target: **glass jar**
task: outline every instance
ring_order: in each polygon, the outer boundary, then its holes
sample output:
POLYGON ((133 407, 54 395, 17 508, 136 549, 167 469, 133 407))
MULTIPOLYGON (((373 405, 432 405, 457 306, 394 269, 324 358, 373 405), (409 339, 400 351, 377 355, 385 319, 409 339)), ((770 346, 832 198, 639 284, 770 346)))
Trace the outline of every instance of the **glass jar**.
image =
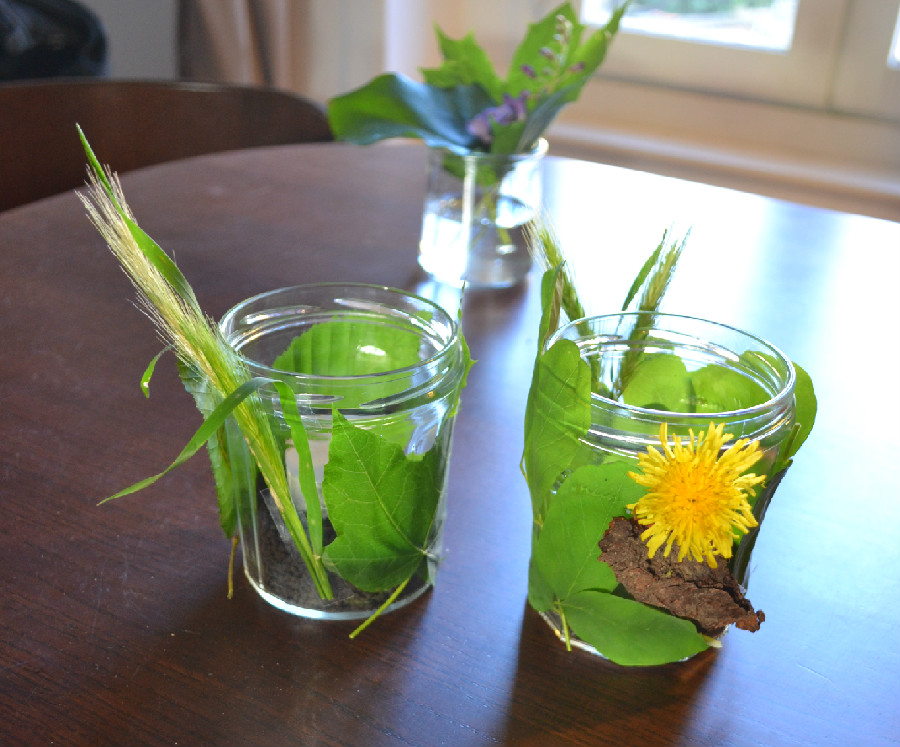
POLYGON ((527 229, 540 209, 541 195, 541 161, 547 151, 547 142, 542 138, 529 153, 497 154, 473 151, 463 156, 441 148, 429 149, 428 172, 418 264, 435 279, 451 285, 481 288, 501 288, 516 285, 524 279, 532 266, 532 259, 527 244, 527 229))
MULTIPOLYGON (((526 463, 535 515, 531 573, 535 572, 535 547, 553 519, 553 501, 570 479, 577 480, 578 491, 599 494, 605 489, 598 481, 590 484, 598 466, 624 462, 624 469, 638 471, 638 458, 652 447, 659 451, 661 426, 666 425, 669 444, 707 431, 710 424, 724 426, 724 432, 734 437, 725 447, 742 438, 759 444, 760 458, 751 471, 768 475, 768 486, 749 499, 759 525, 781 475, 772 475, 782 445, 792 432, 795 419, 795 372, 792 364, 776 347, 746 332, 718 323, 684 316, 633 312, 599 316, 568 322, 549 338, 542 352, 544 356, 557 345, 576 345, 569 358, 582 361, 581 389, 570 382, 551 390, 565 393, 556 403, 561 409, 541 417, 554 420, 556 443, 568 444, 559 450, 537 446, 534 421, 526 432, 526 463)), ((597 641, 603 626, 588 625, 595 640, 586 642, 573 621, 585 613, 578 611, 567 623, 563 618, 565 604, 551 608, 546 599, 536 607, 551 627, 570 644, 606 655, 597 641)), ((750 555, 760 526, 756 526, 735 544, 728 568, 741 588, 747 585, 750 555)), ((644 652, 628 663, 656 664, 671 661, 663 646, 656 652, 645 619, 634 630, 634 636, 643 636, 644 652)), ((588 547, 596 548, 609 526, 608 516, 586 531, 588 547)), ((692 654, 714 643, 695 634, 685 647, 692 654)), ((616 636, 630 636, 628 624, 623 617, 616 636)), ((567 587, 568 579, 555 578, 556 589, 567 587)), ((553 564, 545 575, 558 572, 553 564)), ((590 515, 578 520, 590 524, 590 515)), ((610 588, 610 595, 622 595, 610 588)))
MULTIPOLYGON (((300 461, 305 449, 297 448, 276 386, 266 383, 257 393, 281 444, 293 508, 307 530, 311 519, 322 526, 324 561, 332 598, 322 598, 269 490, 252 469, 246 479, 235 480, 245 577, 264 599, 287 612, 311 618, 354 619, 367 617, 387 603, 387 610, 401 607, 421 595, 433 582, 441 551, 448 465, 455 412, 468 359, 456 323, 443 309, 420 297, 384 287, 338 283, 289 287, 246 299, 226 313, 219 325, 226 342, 240 355, 252 376, 285 382, 293 393, 308 443, 317 493, 313 501, 303 494, 300 461), (360 457, 360 470, 370 469, 364 459, 381 460, 373 469, 416 469, 427 462, 430 470, 404 502, 385 509, 362 482, 360 495, 347 494, 346 470, 329 482, 329 462, 334 459, 333 436, 339 430, 356 438, 377 437, 362 443, 372 452, 360 457), (386 568, 394 562, 390 553, 416 557, 416 570, 401 588, 393 582, 380 589, 368 578, 363 589, 349 580, 353 553, 377 552, 386 568), (359 514, 371 527, 352 527, 354 509, 348 504, 359 500, 359 514), (331 558, 338 539, 344 566, 331 558), (388 536, 373 536, 386 526, 388 536)), ((228 426, 229 451, 241 450, 248 456, 246 441, 232 420, 228 426)))

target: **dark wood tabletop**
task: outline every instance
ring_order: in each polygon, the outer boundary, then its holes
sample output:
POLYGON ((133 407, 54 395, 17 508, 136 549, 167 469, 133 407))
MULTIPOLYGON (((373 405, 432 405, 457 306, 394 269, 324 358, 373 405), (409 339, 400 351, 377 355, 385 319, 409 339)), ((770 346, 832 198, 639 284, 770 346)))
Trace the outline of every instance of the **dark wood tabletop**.
MULTIPOLYGON (((444 560, 434 590, 349 640, 354 623, 308 621, 282 613, 259 598, 239 572, 233 599, 225 598, 230 541, 219 530, 213 479, 202 453, 145 491, 98 507, 99 500, 169 465, 201 420, 170 359, 163 358, 145 400, 138 379, 160 346, 151 324, 134 305, 132 288, 71 193, 0 213, 0 744, 9 745, 726 745, 900 745, 900 333, 900 225, 602 165, 550 157, 544 164, 546 205, 592 312, 617 311, 639 266, 667 228, 692 234, 664 309, 734 324, 770 341, 811 372, 820 399, 817 426, 775 496, 754 552, 748 597, 767 617, 759 632, 729 631, 722 646, 679 664, 629 670, 563 646, 526 602, 531 515, 526 484, 519 471, 525 401, 537 343, 538 275, 516 289, 465 294, 463 322, 475 363, 458 417, 450 476, 444 560)), ((361 281, 415 290, 453 307, 458 294, 429 284, 417 271, 416 254, 425 179, 425 150, 416 143, 359 147, 334 143, 254 149, 176 162, 124 175, 123 188, 140 224, 174 257, 213 318, 249 295, 286 285, 333 280, 361 281)))

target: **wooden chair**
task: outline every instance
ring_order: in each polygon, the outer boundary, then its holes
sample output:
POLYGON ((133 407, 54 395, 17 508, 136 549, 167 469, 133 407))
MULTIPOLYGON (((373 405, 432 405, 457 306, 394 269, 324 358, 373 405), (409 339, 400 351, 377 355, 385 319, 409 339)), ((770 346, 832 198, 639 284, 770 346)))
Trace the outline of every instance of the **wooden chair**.
POLYGON ((76 132, 76 123, 82 127, 100 161, 119 173, 171 160, 220 151, 278 144, 331 141, 333 137, 323 108, 311 100, 281 90, 233 85, 70 78, 0 84, 0 211, 84 185, 86 160, 76 132))

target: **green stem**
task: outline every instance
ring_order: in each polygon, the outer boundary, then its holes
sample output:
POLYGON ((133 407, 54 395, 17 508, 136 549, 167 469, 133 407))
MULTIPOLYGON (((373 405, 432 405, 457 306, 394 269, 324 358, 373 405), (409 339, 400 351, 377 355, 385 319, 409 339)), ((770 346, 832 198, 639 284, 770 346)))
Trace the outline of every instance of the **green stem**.
POLYGON ((410 576, 399 585, 378 609, 349 635, 352 640, 361 633, 395 601, 406 587, 412 576, 410 576))
POLYGON ((571 636, 564 609, 558 599, 554 603, 554 609, 560 617, 562 631, 561 632, 567 651, 571 651, 571 636))

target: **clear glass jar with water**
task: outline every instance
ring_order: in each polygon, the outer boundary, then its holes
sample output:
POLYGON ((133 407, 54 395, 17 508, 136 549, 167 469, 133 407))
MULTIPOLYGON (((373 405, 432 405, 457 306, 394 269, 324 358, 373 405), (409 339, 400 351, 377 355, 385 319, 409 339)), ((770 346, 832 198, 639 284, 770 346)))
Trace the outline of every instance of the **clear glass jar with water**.
MULTIPOLYGON (((226 341, 240 355, 252 376, 285 382, 293 392, 308 442, 318 495, 312 501, 302 493, 299 458, 278 392, 268 383, 257 392, 282 443, 291 501, 304 527, 309 527, 309 511, 320 510, 324 551, 331 596, 323 599, 301 558, 274 499, 252 469, 246 480, 234 479, 245 576, 262 597, 279 608, 301 616, 330 619, 366 618, 388 601, 391 610, 418 598, 433 582, 441 553, 447 476, 454 417, 468 360, 457 324, 443 309, 424 299, 393 289, 367 285, 321 284, 280 289, 248 299, 231 309, 219 324, 226 341), (363 534, 360 555, 394 542, 399 563, 409 562, 409 553, 422 556, 412 562, 415 570, 394 600, 390 589, 359 588, 329 561, 329 547, 339 536, 329 514, 330 500, 355 500, 325 486, 337 417, 343 428, 360 429, 378 437, 367 443, 381 469, 398 469, 398 463, 426 463, 430 466, 420 495, 409 496, 405 505, 384 508, 385 516, 372 519, 374 527, 390 524, 397 536, 374 539, 363 534), (412 533, 419 531, 418 543, 403 536, 407 519, 412 533)), ((248 444, 233 422, 229 423, 228 445, 232 454, 246 450, 248 444)), ((360 522, 380 507, 364 504, 360 494, 360 522)), ((357 550, 344 540, 343 559, 357 550)))

